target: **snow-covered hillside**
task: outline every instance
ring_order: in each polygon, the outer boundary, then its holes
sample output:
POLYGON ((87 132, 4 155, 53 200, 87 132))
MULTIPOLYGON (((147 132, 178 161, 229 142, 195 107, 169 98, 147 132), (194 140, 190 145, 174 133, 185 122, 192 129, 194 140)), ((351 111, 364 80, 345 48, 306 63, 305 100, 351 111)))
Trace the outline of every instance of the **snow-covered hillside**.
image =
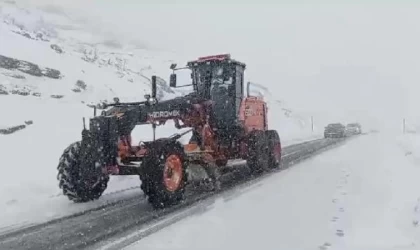
MULTIPOLYGON (((75 21, 59 8, 31 8, 13 1, 1 1, 0 7, 0 110, 2 117, 0 121, 0 132, 16 127, 18 132, 0 133, 0 152, 4 174, 0 176, 0 206, 3 211, 0 215, 1 226, 39 221, 81 210, 94 205, 90 204, 79 205, 73 204, 61 195, 56 179, 56 166, 63 150, 71 143, 80 139, 83 117, 91 117, 94 111, 90 106, 102 101, 111 101, 116 96, 122 101, 137 101, 143 99, 144 94, 150 93, 150 76, 156 74, 166 79, 170 72, 169 67, 171 62, 185 63, 188 58, 170 52, 153 50, 140 43, 122 44, 115 36, 111 39, 100 33, 96 34, 84 29, 83 23, 75 21)), ((268 95, 269 90, 263 90, 270 105, 270 126, 278 130, 285 145, 301 140, 318 137, 321 131, 311 131, 310 117, 300 117, 284 105, 268 95)), ((140 194, 138 177, 113 177, 105 196, 96 205, 117 198, 111 193, 133 187, 134 194, 140 194)), ((164 82, 158 86, 158 94, 161 99, 171 98, 183 93, 169 88, 164 82)), ((151 127, 143 126, 133 132, 134 140, 151 139, 151 127)), ((171 126, 157 129, 158 136, 165 136, 177 132, 171 126)))

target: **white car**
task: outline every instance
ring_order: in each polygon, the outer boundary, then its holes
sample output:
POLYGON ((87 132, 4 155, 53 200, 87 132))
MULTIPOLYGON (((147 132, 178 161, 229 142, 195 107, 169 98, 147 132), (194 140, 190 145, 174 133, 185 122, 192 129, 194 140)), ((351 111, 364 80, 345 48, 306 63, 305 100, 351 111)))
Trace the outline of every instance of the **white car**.
POLYGON ((346 129, 346 134, 351 135, 361 134, 362 130, 361 132, 361 125, 357 123, 349 123, 351 124, 347 124, 346 129))

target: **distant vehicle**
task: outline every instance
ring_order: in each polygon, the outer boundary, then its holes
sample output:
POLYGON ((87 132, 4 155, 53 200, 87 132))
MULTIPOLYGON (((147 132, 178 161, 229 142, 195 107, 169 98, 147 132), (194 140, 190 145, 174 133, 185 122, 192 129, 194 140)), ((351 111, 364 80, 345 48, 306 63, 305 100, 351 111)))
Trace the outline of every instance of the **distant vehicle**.
POLYGON ((361 134, 362 130, 361 132, 361 125, 358 123, 349 123, 348 125, 347 123, 346 129, 346 133, 349 135, 354 135, 361 134))
POLYGON ((343 124, 339 123, 331 123, 326 126, 324 132, 324 137, 327 138, 338 138, 345 137, 346 135, 346 128, 343 124))

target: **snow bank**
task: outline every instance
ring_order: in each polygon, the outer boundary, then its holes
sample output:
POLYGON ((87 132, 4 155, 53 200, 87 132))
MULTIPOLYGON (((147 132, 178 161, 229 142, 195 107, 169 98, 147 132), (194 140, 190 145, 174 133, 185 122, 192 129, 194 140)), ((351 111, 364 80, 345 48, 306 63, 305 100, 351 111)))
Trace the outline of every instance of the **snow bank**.
POLYGON ((403 135, 397 136, 397 142, 404 154, 416 164, 420 165, 420 135, 416 134, 407 134, 403 135))

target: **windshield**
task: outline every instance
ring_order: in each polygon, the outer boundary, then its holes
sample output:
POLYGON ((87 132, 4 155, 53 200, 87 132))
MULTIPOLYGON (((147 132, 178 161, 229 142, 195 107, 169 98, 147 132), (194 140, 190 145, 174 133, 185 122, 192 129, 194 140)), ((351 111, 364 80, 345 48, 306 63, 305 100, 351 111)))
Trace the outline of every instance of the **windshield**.
POLYGON ((233 73, 231 69, 225 64, 219 64, 217 65, 201 65, 193 69, 194 79, 198 93, 206 95, 210 92, 207 92, 213 88, 211 87, 218 86, 222 86, 226 87, 233 84, 233 73))
POLYGON ((204 66, 200 68, 197 68, 194 70, 195 78, 194 80, 196 84, 197 90, 200 93, 204 92, 204 91, 206 88, 206 81, 208 84, 208 80, 209 80, 211 76, 210 67, 204 67, 204 66))
POLYGON ((340 124, 329 124, 328 127, 341 127, 344 125, 340 124))

